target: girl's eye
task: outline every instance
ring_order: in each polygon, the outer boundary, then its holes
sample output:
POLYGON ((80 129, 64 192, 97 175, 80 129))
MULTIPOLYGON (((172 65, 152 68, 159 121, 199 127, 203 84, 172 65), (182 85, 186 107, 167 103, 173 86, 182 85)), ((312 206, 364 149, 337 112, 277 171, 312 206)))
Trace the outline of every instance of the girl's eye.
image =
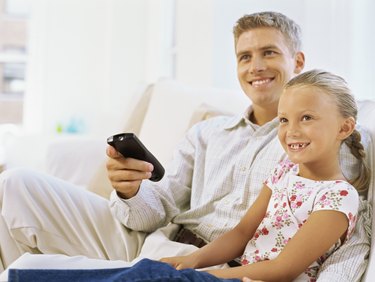
POLYGON ((307 115, 304 115, 302 118, 303 121, 307 121, 312 119, 312 117, 307 115))
POLYGON ((279 117, 279 123, 286 123, 288 120, 285 118, 281 117, 280 119, 279 117))

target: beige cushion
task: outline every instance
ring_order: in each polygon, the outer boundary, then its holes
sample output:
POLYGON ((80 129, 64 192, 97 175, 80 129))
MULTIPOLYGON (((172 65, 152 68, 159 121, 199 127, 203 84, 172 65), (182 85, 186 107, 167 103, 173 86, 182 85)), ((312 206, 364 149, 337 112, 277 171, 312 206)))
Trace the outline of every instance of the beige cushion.
POLYGON ((191 118, 189 122, 188 128, 190 128, 195 124, 201 121, 206 120, 213 117, 223 115, 231 115, 232 113, 225 111, 219 109, 210 105, 203 103, 194 111, 191 118))
MULTIPOLYGON (((153 85, 151 85, 146 88, 144 92, 133 98, 135 101, 128 115, 128 118, 122 130, 122 132, 132 132, 136 134, 139 134, 146 114, 153 89, 153 85)), ((113 189, 110 182, 108 178, 106 166, 106 160, 99 165, 89 182, 87 188, 88 190, 106 198, 108 198, 113 189)), ((121 133, 119 132, 115 132, 116 133, 121 133)))

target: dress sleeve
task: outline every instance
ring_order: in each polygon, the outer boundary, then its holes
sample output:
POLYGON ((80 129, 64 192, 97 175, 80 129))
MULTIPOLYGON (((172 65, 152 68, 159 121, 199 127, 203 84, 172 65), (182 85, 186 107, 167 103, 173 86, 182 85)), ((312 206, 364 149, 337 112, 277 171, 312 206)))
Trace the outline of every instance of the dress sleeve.
POLYGON ((347 238, 349 238, 353 231, 355 226, 358 212, 359 198, 358 193, 355 188, 348 183, 343 181, 337 181, 332 183, 332 185, 328 186, 320 191, 316 196, 313 208, 313 212, 321 210, 332 210, 339 211, 343 213, 347 216, 349 223, 347 235, 347 238))

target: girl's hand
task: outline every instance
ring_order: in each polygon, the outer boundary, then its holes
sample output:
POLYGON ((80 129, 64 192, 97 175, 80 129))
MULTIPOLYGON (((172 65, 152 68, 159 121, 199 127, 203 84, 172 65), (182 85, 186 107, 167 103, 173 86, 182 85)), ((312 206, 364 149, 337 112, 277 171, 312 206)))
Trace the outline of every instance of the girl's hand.
POLYGON ((160 259, 161 262, 164 262, 169 264, 178 270, 184 269, 187 268, 195 268, 196 266, 196 260, 191 256, 177 256, 175 257, 168 257, 160 259))
POLYGON ((264 281, 256 280, 251 280, 251 279, 247 277, 243 277, 242 280, 242 282, 262 282, 264 281))

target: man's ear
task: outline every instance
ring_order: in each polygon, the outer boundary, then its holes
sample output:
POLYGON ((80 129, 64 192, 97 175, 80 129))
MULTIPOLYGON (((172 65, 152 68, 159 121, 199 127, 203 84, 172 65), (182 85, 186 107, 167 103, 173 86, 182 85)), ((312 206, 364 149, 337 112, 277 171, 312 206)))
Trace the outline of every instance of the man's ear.
POLYGON ((297 52, 296 51, 295 58, 295 67, 294 71, 296 75, 297 74, 301 73, 304 68, 305 64, 305 56, 303 52, 301 51, 297 52))
POLYGON ((345 119, 341 125, 341 126, 338 137, 340 140, 344 140, 345 139, 351 135, 355 128, 355 123, 356 125, 355 119, 352 117, 348 117, 350 118, 345 119))

